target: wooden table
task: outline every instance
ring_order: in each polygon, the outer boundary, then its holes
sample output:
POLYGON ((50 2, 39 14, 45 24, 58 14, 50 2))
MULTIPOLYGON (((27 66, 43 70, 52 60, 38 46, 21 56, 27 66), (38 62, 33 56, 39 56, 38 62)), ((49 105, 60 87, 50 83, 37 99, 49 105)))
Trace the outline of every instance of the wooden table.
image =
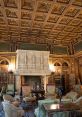
POLYGON ((32 96, 36 96, 36 99, 37 101, 45 98, 45 90, 31 90, 31 92, 32 96))
MULTIPOLYGON (((46 112, 46 117, 51 117, 51 115, 55 112, 61 112, 64 111, 62 112, 67 111, 71 111, 72 112, 80 109, 81 108, 77 105, 73 103, 69 103, 65 104, 59 103, 61 104, 43 104, 43 106, 46 112)), ((75 117, 75 116, 74 115, 74 117, 75 117)))

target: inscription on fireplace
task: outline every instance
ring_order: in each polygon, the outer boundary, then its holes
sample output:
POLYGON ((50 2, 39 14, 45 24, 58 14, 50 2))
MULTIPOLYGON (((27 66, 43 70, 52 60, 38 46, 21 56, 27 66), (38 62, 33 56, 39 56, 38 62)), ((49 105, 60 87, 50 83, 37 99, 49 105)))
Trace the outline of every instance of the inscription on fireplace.
POLYGON ((45 75, 50 74, 48 62, 49 58, 49 52, 47 51, 39 51, 25 50, 17 50, 17 58, 16 62, 17 60, 16 67, 16 68, 19 74, 22 75, 45 75))

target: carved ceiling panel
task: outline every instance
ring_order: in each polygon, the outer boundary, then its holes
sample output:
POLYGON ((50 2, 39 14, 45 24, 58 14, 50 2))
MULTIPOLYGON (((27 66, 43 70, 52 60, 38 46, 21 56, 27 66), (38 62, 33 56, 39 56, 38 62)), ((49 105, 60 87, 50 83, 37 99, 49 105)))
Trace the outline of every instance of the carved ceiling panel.
POLYGON ((0 0, 0 41, 7 41, 19 43, 20 42, 35 43, 58 44, 67 45, 72 42, 76 43, 80 40, 82 40, 82 0, 0 0))
POLYGON ((33 24, 33 28, 40 28, 41 29, 43 25, 43 23, 41 22, 34 22, 33 24))
POLYGON ((7 17, 12 18, 18 18, 16 11, 11 11, 11 9, 6 9, 6 13, 7 17))
POLYGON ((82 21, 80 24, 80 28, 82 28, 82 21))
POLYGON ((7 27, 3 25, 4 26, 0 26, 0 29, 3 33, 7 28, 7 27))
POLYGON ((59 23, 62 24, 67 25, 71 20, 71 19, 66 17, 66 19, 64 16, 64 19, 63 17, 59 23))
POLYGON ((3 15, 0 9, 0 17, 4 16, 3 15))
POLYGON ((36 14, 35 17, 35 19, 33 20, 38 21, 42 21, 42 22, 46 19, 46 15, 44 14, 36 14))
POLYGON ((47 24, 45 24, 44 29, 52 29, 54 25, 49 23, 47 24))
POLYGON ((5 7, 11 7, 9 8, 13 7, 11 8, 17 8, 18 6, 17 7, 18 0, 3 0, 4 2, 5 7))
POLYGON ((25 19, 30 20, 32 19, 32 13, 30 12, 21 12, 21 19, 25 19))
POLYGON ((21 21, 21 26, 24 27, 30 27, 31 25, 31 23, 27 21, 23 21, 25 20, 21 21))
POLYGON ((59 34, 61 32, 59 31, 53 30, 54 31, 50 33, 52 34, 59 34))
POLYGON ((21 0, 21 8, 26 10, 30 10, 33 11, 34 9, 35 1, 31 0, 21 0))
POLYGON ((18 26, 18 20, 12 19, 8 19, 8 25, 18 26))
POLYGON ((74 17, 80 10, 78 8, 71 6, 67 9, 67 13, 66 11, 65 16, 74 17))
POLYGON ((62 31, 63 30, 65 26, 63 25, 56 25, 58 26, 54 27, 54 30, 57 30, 62 31))
POLYGON ((73 33, 69 34, 69 36, 73 37, 77 36, 77 33, 73 33))
POLYGON ((12 32, 15 31, 13 32, 18 32, 19 30, 19 28, 15 27, 9 27, 10 34, 12 30, 12 32))
POLYGON ((74 0, 73 5, 81 6, 82 8, 82 0, 74 0))
POLYGON ((47 22, 56 23, 58 21, 59 17, 57 16, 53 16, 55 15, 51 16, 48 18, 47 22))
POLYGON ((0 18, 0 24, 5 25, 5 22, 3 18, 0 18))
POLYGON ((68 4, 70 0, 57 0, 57 2, 64 3, 68 4))
POLYGON ((78 15, 77 18, 82 19, 82 10, 81 10, 78 15))
POLYGON ((75 19, 71 21, 70 24, 72 26, 79 26, 81 22, 81 20, 75 19))
POLYGON ((38 4, 37 11, 39 12, 48 13, 48 12, 50 8, 51 4, 44 2, 39 2, 38 4))
POLYGON ((61 15, 65 9, 66 7, 63 5, 59 4, 55 4, 53 9, 51 13, 54 14, 56 14, 61 15))
POLYGON ((65 30, 63 31, 70 32, 74 30, 74 27, 72 26, 67 26, 63 29, 65 30))
POLYGON ((82 27, 79 27, 75 28, 73 32, 75 32, 79 34, 80 32, 82 35, 82 27))

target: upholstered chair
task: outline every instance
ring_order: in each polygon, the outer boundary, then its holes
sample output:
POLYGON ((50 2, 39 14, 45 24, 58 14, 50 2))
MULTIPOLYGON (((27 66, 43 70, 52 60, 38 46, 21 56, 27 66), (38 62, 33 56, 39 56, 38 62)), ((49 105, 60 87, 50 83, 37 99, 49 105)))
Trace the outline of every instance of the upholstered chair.
POLYGON ((14 84, 8 84, 7 87, 6 94, 13 96, 14 96, 14 84))

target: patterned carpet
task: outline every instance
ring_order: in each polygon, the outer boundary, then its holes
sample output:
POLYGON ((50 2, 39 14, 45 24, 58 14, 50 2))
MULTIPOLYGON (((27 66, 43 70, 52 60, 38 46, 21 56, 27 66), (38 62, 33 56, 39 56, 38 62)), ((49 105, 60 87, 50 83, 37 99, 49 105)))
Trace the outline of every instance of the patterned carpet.
POLYGON ((2 105, 1 106, 1 101, 0 103, 0 117, 5 117, 2 105))

